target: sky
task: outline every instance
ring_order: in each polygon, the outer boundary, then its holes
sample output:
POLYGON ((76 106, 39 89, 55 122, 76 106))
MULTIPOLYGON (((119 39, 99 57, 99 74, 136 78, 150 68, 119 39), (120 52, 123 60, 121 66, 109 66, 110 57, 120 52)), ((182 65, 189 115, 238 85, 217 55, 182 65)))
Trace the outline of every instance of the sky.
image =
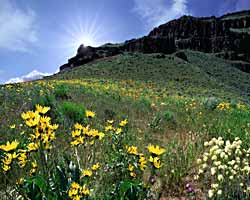
POLYGON ((109 42, 118 43, 129 39, 136 38, 146 35, 155 27, 183 15, 204 16, 219 16, 229 12, 250 9, 250 0, 0 0, 0 83, 24 81, 55 73, 63 63, 67 63, 67 60, 75 55, 77 49, 82 43, 86 45, 97 46, 109 42))

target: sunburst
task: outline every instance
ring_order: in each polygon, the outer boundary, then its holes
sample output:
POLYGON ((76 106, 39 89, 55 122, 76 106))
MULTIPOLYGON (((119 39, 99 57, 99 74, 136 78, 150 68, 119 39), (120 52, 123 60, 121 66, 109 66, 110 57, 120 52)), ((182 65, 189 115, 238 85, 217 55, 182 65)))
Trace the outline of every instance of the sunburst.
POLYGON ((100 22, 99 18, 97 14, 93 16, 85 14, 87 16, 83 17, 79 15, 72 20, 71 21, 68 25, 63 27, 63 31, 64 35, 61 40, 60 43, 60 47, 63 49, 64 53, 63 51, 64 56, 72 56, 76 54, 76 51, 78 47, 82 44, 85 46, 90 46, 95 47, 100 46, 100 45, 105 43, 105 36, 107 33, 104 27, 100 22))

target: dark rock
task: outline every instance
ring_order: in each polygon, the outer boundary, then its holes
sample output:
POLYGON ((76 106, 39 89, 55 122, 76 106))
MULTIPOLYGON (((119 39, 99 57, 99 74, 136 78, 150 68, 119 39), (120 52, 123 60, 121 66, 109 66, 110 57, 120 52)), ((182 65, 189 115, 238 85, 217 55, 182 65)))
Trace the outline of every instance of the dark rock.
MULTIPOLYGON (((173 20, 154 29, 146 36, 136 39, 128 40, 121 44, 114 44, 108 43, 99 47, 86 47, 82 45, 78 48, 77 55, 69 60, 67 64, 62 66, 60 69, 64 70, 67 68, 79 66, 97 59, 116 55, 126 51, 127 52, 158 53, 169 54, 184 49, 189 49, 203 52, 214 53, 218 56, 226 59, 235 60, 241 60, 250 62, 250 11, 242 11, 240 12, 232 13, 216 18, 215 16, 198 18, 190 16, 184 16, 178 19, 173 20)), ((187 61, 186 56, 179 52, 178 55, 182 59, 187 61)))
POLYGON ((60 66, 60 71, 64 70, 70 67, 68 64, 63 64, 65 65, 60 66))

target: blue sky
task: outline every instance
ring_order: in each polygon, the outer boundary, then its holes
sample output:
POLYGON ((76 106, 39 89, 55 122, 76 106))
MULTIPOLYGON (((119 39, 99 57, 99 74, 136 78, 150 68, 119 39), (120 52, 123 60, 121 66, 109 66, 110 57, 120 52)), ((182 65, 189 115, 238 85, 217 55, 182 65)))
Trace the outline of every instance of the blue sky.
POLYGON ((202 16, 221 15, 227 12, 231 12, 246 9, 250 9, 250 0, 0 0, 0 83, 4 83, 12 78, 17 78, 16 81, 43 74, 56 72, 60 66, 76 53, 76 50, 81 43, 94 46, 109 42, 122 42, 128 39, 135 38, 145 35, 154 27, 185 14, 197 16, 202 16))

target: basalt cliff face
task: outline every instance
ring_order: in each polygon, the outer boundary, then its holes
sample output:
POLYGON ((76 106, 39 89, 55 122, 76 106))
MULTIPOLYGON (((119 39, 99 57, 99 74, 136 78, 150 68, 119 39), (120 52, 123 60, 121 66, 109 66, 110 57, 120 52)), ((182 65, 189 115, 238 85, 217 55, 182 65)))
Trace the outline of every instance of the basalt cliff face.
POLYGON ((183 49, 189 49, 209 53, 214 53, 220 57, 231 60, 238 60, 248 62, 250 62, 250 11, 240 11, 242 12, 231 13, 217 18, 215 17, 198 18, 190 16, 185 16, 162 25, 152 30, 148 35, 141 38, 129 40, 121 44, 108 44, 98 47, 86 47, 82 44, 79 48, 76 56, 68 60, 68 63, 60 67, 60 70, 79 66, 99 58, 102 58, 116 55, 126 51, 131 52, 154 53, 171 53, 183 49))

